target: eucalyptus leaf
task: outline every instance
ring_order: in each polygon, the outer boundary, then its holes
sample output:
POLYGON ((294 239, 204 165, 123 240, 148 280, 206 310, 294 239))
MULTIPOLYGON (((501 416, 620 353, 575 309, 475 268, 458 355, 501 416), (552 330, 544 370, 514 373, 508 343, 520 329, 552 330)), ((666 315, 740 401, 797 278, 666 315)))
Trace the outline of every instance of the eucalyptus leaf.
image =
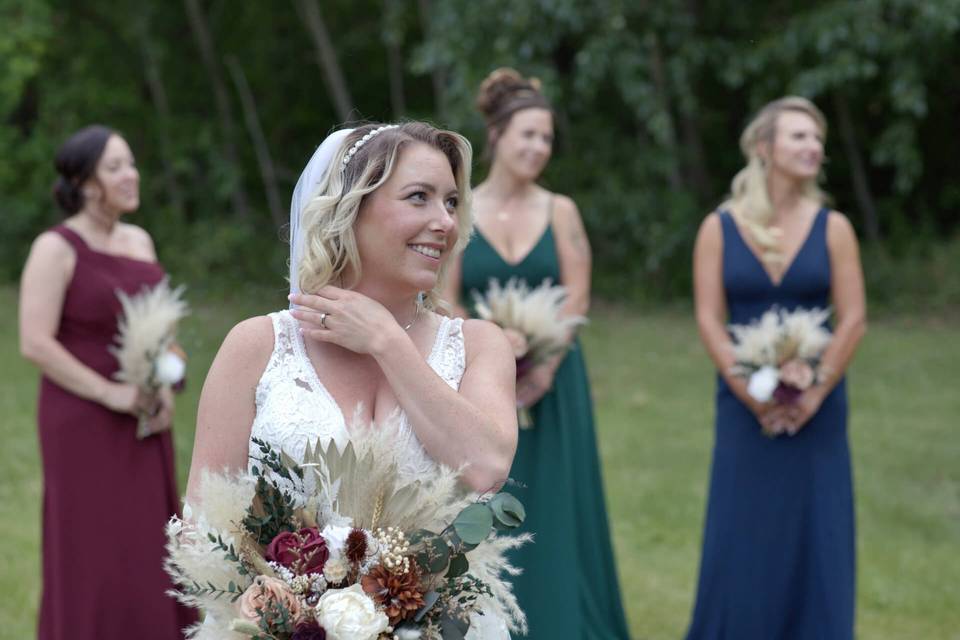
POLYGON ((412 545, 416 545, 422 541, 425 538, 438 535, 433 532, 425 529, 419 529, 414 531, 406 536, 407 541, 412 545))
POLYGON ((432 590, 423 595, 424 605, 419 609, 418 609, 413 618, 414 622, 420 622, 423 618, 437 602, 439 599, 439 593, 434 590, 432 590))
POLYGON ((439 573, 444 571, 448 565, 451 553, 450 547, 443 538, 435 534, 426 531, 418 540, 417 546, 418 550, 415 557, 418 564, 428 573, 439 573))
POLYGON ((469 628, 469 621, 446 613, 440 620, 441 633, 443 640, 463 640, 469 628))
POLYGON ((455 578, 461 576, 469 571, 469 562, 464 554, 462 553, 456 555, 451 558, 448 570, 446 574, 446 578, 455 578))
POLYGON ((454 529, 448 528, 442 535, 442 536, 451 548, 460 552, 469 552, 476 548, 479 545, 473 544, 468 544, 461 539, 454 529))
POLYGON ((494 516, 492 511, 486 504, 474 503, 464 508, 455 519, 452 525, 458 536, 465 542, 471 544, 480 544, 489 536, 493 523, 494 516))
POLYGON ((498 493, 487 503, 497 521, 502 528, 509 529, 515 528, 521 525, 525 519, 525 509, 520 501, 509 493, 498 493))

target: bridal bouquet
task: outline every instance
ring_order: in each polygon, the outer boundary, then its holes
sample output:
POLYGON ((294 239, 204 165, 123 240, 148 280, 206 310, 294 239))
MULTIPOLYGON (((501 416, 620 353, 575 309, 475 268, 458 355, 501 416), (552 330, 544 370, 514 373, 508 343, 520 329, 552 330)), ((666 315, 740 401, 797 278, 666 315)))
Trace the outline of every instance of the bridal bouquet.
MULTIPOLYGON (((110 345, 110 350, 117 358, 119 369, 114 376, 119 381, 134 384, 147 394, 156 394, 162 387, 174 385, 182 381, 185 373, 185 360, 173 350, 178 322, 189 313, 186 302, 182 298, 183 286, 173 289, 169 287, 169 282, 166 278, 153 287, 147 287, 133 297, 119 290, 115 293, 122 304, 122 313, 118 325, 118 332, 114 339, 117 345, 110 345)), ((138 417, 137 438, 142 439, 150 435, 148 424, 150 416, 143 412, 138 417)))
POLYGON ((252 440, 260 454, 246 474, 204 474, 199 491, 200 510, 185 509, 184 520, 173 518, 168 525, 168 570, 179 590, 173 593, 182 603, 205 610, 208 619, 187 634, 195 639, 356 640, 458 640, 488 635, 471 627, 485 627, 499 620, 504 639, 509 630, 526 632, 526 620, 502 574, 519 574, 504 558, 504 552, 529 540, 529 535, 510 537, 496 535, 519 526, 526 516, 522 504, 508 493, 472 497, 464 494, 455 471, 436 465, 435 471, 407 481, 399 472, 404 446, 391 424, 374 428, 352 425, 346 446, 309 444, 300 463, 260 440, 252 440))
MULTIPOLYGON (((570 332, 587 321, 583 316, 560 316, 561 309, 566 293, 564 287, 552 284, 547 278, 537 287, 531 290, 525 281, 512 278, 503 286, 495 279, 491 279, 486 293, 482 295, 473 290, 476 313, 480 318, 494 322, 503 329, 514 350, 518 380, 533 367, 568 349, 570 332)), ((532 421, 528 408, 519 408, 518 413, 518 422, 521 428, 532 428, 532 421)))
POLYGON ((733 325, 729 327, 735 341, 734 350, 736 362, 730 372, 748 380, 748 393, 759 402, 775 401, 780 404, 793 404, 801 393, 817 382, 819 359, 832 338, 830 332, 824 325, 830 314, 828 309, 797 310, 790 312, 780 309, 773 309, 764 313, 758 321, 749 325, 733 325))

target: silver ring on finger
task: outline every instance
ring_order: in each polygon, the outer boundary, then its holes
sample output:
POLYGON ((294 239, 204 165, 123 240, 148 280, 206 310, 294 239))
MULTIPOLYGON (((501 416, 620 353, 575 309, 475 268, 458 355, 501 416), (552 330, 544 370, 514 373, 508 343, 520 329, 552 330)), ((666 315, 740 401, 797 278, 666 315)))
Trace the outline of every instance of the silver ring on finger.
POLYGON ((329 329, 326 325, 326 318, 327 318, 329 314, 322 312, 320 315, 319 323, 322 329, 329 329))

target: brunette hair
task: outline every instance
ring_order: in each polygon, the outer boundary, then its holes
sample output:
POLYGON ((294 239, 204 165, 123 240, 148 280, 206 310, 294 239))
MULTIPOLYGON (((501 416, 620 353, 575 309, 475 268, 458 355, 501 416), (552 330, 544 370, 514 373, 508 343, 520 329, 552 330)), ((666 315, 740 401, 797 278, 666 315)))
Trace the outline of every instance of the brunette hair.
POLYGON ((54 164, 58 176, 53 186, 53 197, 66 215, 72 215, 81 209, 84 205, 83 185, 95 172, 97 164, 110 137, 118 134, 112 129, 102 125, 89 125, 72 134, 61 146, 55 155, 54 164))

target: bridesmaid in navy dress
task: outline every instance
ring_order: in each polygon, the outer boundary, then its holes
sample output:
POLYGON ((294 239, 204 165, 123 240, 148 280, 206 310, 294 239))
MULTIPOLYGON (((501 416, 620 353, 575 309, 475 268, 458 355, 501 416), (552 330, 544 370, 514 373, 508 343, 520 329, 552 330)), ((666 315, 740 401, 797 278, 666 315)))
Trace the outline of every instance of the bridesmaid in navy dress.
POLYGON ((718 370, 715 440, 698 591, 687 640, 840 640, 854 637, 855 545, 852 479, 847 433, 847 400, 844 373, 865 330, 865 297, 856 237, 846 217, 825 207, 816 181, 822 165, 826 122, 821 112, 805 98, 787 97, 766 105, 744 132, 740 144, 749 164, 734 178, 731 199, 702 223, 694 251, 695 310, 701 336, 718 370), (756 401, 746 393, 746 382, 729 374, 733 359, 727 323, 748 324, 774 305, 787 310, 832 306, 835 313, 834 336, 822 359, 819 383, 803 393, 797 404, 785 407, 756 401))

